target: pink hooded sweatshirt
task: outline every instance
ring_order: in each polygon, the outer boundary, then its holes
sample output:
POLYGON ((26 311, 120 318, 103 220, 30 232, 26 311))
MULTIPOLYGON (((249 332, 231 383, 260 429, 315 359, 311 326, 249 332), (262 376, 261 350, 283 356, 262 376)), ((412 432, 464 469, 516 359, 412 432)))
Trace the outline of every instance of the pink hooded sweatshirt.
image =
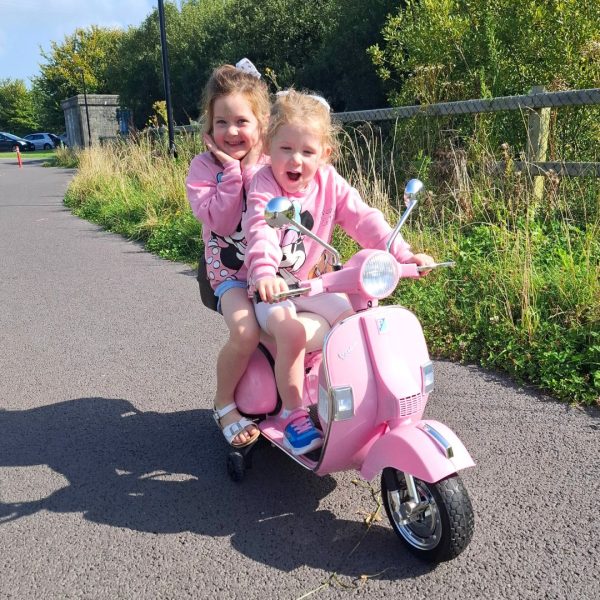
MULTIPOLYGON (((292 275, 300 280, 310 279, 328 270, 328 256, 317 242, 303 235, 292 226, 279 230, 271 228, 264 219, 264 209, 270 199, 277 196, 286 196, 293 202, 296 212, 296 220, 329 244, 335 224, 339 225, 364 248, 384 249, 392 230, 380 211, 367 205, 360 197, 357 191, 328 164, 319 168, 314 179, 306 189, 295 195, 286 194, 276 181, 270 166, 266 166, 259 171, 252 181, 242 224, 248 246, 246 250, 247 280, 252 287, 262 278, 279 274, 281 269, 292 275)), ((407 262, 414 256, 408 244, 398 235, 390 250, 399 262, 407 262)))
POLYGON ((254 174, 262 167, 268 163, 268 157, 262 157, 255 166, 242 171, 240 161, 231 161, 224 166, 217 162, 209 151, 197 156, 192 160, 186 182, 186 190, 193 214, 203 223, 203 236, 207 274, 213 289, 223 282, 229 280, 246 280, 247 269, 244 264, 244 255, 246 247, 246 241, 242 232, 241 223, 242 212, 245 208, 245 193, 254 174))

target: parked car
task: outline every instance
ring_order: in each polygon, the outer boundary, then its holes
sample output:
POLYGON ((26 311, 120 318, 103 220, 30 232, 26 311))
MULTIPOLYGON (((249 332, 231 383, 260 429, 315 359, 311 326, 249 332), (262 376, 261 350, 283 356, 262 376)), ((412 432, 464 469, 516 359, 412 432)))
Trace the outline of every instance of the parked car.
POLYGON ((47 150, 55 148, 61 146, 61 141, 59 137, 54 134, 48 133, 33 133, 28 135, 24 136, 24 139, 34 143, 36 150, 41 149, 47 150))
POLYGON ((4 132, 0 132, 0 151, 16 151, 17 147, 22 151, 35 151, 36 147, 34 143, 9 133, 4 132))

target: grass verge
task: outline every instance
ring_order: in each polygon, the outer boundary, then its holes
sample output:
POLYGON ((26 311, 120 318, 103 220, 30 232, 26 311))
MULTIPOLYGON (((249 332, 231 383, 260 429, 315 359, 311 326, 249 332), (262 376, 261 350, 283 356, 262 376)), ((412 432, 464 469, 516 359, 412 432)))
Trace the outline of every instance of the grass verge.
MULTIPOLYGON (((410 165, 401 165, 401 170, 422 177, 430 191, 412 222, 403 233, 414 249, 426 251, 439 259, 457 259, 457 268, 433 274, 417 282, 403 281, 392 299, 410 308, 420 317, 433 356, 471 362, 509 372, 516 380, 533 384, 567 402, 591 404, 600 402, 600 194, 597 180, 568 181, 550 175, 545 182, 546 191, 542 202, 533 196, 531 181, 507 167, 505 174, 491 175, 489 163, 493 158, 475 144, 477 157, 457 156, 442 168, 421 155, 410 165)), ((191 158, 202 149, 196 137, 180 139, 178 160, 171 160, 165 147, 146 140, 87 149, 79 154, 69 151, 56 153, 56 164, 80 167, 67 192, 65 202, 76 214, 130 238, 143 241, 148 250, 170 259, 195 263, 202 249, 200 226, 191 213, 185 195, 184 181, 191 158)), ((400 187, 394 174, 400 167, 394 164, 393 150, 362 130, 348 137, 344 157, 338 166, 366 200, 384 210, 392 223, 398 218, 397 191, 400 187)), ((346 258, 356 249, 352 241, 338 230, 334 242, 346 258)))

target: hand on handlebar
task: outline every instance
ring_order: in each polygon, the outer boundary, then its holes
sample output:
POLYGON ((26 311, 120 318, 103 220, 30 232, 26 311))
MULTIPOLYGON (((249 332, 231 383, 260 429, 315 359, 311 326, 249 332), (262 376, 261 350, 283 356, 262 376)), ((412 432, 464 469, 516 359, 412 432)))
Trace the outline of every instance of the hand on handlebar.
POLYGON ((280 299, 276 297, 276 295, 288 291, 289 289, 286 283, 282 278, 274 276, 268 276, 270 277, 265 277, 256 282, 256 290, 261 300, 265 302, 271 303, 280 301, 280 299))
MULTIPOLYGON (((423 253, 418 253, 420 254, 415 254, 410 262, 415 264, 420 267, 426 267, 430 266, 432 267, 437 264, 434 259, 430 256, 423 253)), ((432 269, 425 269, 419 272, 421 275, 425 275, 429 273, 432 269)))

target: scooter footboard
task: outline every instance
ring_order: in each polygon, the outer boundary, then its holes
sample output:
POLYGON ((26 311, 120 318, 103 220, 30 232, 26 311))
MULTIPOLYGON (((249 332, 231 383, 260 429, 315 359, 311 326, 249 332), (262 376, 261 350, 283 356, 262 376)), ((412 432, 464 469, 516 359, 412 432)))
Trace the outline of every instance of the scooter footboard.
POLYGON ((370 480, 385 467, 392 467, 409 474, 428 483, 434 483, 458 471, 476 465, 463 444, 453 431, 441 423, 431 420, 425 420, 406 426, 400 425, 389 431, 373 444, 359 471, 365 480, 370 480))

